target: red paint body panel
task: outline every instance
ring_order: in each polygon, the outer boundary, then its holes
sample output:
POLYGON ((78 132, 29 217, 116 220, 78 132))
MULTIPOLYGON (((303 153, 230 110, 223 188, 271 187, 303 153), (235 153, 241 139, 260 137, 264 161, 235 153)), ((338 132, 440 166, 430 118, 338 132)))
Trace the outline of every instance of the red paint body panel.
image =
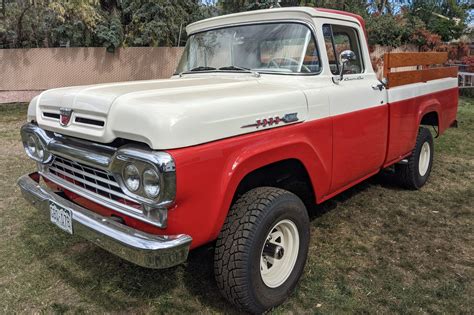
POLYGON ((334 132, 334 156, 333 165, 334 169, 330 194, 337 191, 341 188, 370 174, 379 170, 385 160, 387 146, 388 124, 388 104, 367 109, 336 116, 333 118, 334 132))
POLYGON ((439 120, 439 131, 441 135, 452 123, 456 119, 458 99, 458 88, 454 88, 397 102, 390 103, 390 120, 389 143, 385 165, 397 162, 410 153, 415 144, 419 125, 424 115, 430 112, 437 112, 439 120))
MULTIPOLYGON (((304 165, 310 177, 316 197, 315 202, 320 203, 375 174, 387 163, 387 157, 395 162, 412 149, 420 120, 424 113, 434 110, 440 114, 440 132, 444 131, 456 117, 457 105, 457 89, 452 89, 391 104, 378 106, 337 116, 270 129, 190 147, 167 151, 175 158, 177 182, 177 197, 175 205, 168 213, 168 228, 161 229, 135 219, 125 216, 68 191, 63 190, 67 197, 78 204, 105 216, 116 215, 122 217, 127 225, 149 233, 160 234, 189 234, 193 239, 191 248, 195 248, 217 238, 231 204, 235 192, 241 180, 252 171, 269 164, 288 159, 297 159, 304 165)), ((58 188, 54 184, 48 183, 52 188, 58 188)))
POLYGON ((315 191, 316 198, 322 197, 329 191, 332 165, 332 118, 328 118, 250 134, 192 147, 168 151, 175 159, 177 172, 177 193, 176 208, 170 211, 168 220, 169 232, 178 233, 187 233, 193 237, 193 246, 203 244, 216 238, 221 228, 231 204, 235 192, 240 181, 250 172, 266 165, 286 159, 297 159, 301 161, 310 175, 315 191))

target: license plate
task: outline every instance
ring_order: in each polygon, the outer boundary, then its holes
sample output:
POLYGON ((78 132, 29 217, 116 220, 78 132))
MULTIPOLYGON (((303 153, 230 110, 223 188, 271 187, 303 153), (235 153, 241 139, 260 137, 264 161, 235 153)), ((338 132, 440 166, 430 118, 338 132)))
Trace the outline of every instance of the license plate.
POLYGON ((50 202, 50 218, 51 222, 63 230, 71 234, 73 234, 72 223, 72 211, 61 206, 53 202, 50 202))

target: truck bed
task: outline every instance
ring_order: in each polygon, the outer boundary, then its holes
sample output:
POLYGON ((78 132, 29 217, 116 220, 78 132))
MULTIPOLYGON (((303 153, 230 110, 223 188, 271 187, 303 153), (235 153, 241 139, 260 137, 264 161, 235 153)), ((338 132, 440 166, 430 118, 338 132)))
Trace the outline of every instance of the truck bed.
POLYGON ((457 67, 445 67, 441 65, 447 61, 447 53, 430 52, 428 53, 389 53, 384 55, 384 76, 387 81, 387 98, 389 105, 389 134, 388 145, 385 167, 402 159, 410 153, 415 144, 419 124, 438 126, 437 135, 441 134, 455 122, 458 103, 458 92, 457 67))

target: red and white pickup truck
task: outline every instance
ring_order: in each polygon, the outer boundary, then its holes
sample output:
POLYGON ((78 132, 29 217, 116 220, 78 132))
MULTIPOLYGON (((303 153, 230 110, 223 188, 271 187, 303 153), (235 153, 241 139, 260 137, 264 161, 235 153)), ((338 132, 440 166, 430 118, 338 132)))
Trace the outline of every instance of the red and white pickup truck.
POLYGON ((237 306, 251 312, 262 312, 283 302, 302 274, 308 252, 309 230, 308 207, 326 200, 391 166, 402 184, 409 189, 418 189, 425 184, 430 174, 433 158, 433 138, 428 126, 440 134, 456 122, 458 98, 457 69, 428 66, 443 63, 447 56, 441 53, 389 54, 385 56, 385 79, 379 82, 372 68, 363 19, 357 15, 333 10, 300 7, 264 10, 211 18, 187 26, 189 38, 175 75, 171 79, 129 82, 61 88, 46 91, 31 101, 26 125, 22 127, 21 134, 26 154, 37 162, 38 172, 21 177, 18 182, 24 195, 56 225, 68 233, 82 236, 124 259, 148 268, 166 268, 185 262, 189 250, 215 241, 215 277, 224 296, 237 306), (415 70, 395 71, 405 66, 419 66, 415 70))

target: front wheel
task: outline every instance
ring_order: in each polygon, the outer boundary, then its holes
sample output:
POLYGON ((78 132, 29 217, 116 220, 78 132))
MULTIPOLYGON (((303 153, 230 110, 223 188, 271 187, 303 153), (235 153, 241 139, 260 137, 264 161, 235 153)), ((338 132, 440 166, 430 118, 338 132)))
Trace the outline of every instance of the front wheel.
POLYGON ((395 171, 398 178, 402 185, 406 188, 415 190, 421 188, 427 181, 431 172, 434 151, 433 138, 430 131, 426 128, 420 127, 415 146, 406 164, 397 164, 395 167, 395 171))
POLYGON ((225 222, 216 244, 214 269, 218 286, 226 298, 235 305, 251 313, 261 313, 284 302, 296 285, 303 271, 307 256, 309 244, 309 218, 303 202, 295 195, 290 192, 281 189, 270 187, 262 187, 251 190, 238 199, 232 207, 225 222))

